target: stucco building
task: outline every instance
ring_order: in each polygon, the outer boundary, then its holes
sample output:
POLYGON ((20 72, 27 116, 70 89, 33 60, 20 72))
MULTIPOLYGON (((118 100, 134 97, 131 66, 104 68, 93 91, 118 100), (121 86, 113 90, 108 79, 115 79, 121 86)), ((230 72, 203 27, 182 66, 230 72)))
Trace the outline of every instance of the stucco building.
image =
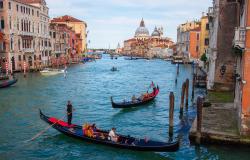
POLYGON ((249 28, 250 24, 250 2, 246 0, 241 0, 237 2, 238 9, 237 7, 238 11, 234 16, 239 20, 234 32, 234 37, 233 41, 234 53, 236 55, 237 59, 236 75, 235 92, 235 106, 238 110, 238 114, 239 120, 238 122, 241 135, 250 135, 250 80, 250 32, 249 28))
POLYGON ((0 0, 0 6, 1 30, 4 36, 3 49, 1 50, 0 57, 9 63, 9 68, 13 70, 22 70, 24 66, 24 63, 26 63, 27 68, 39 68, 45 64, 45 61, 51 53, 51 49, 49 46, 49 31, 48 33, 49 25, 49 18, 48 14, 49 10, 45 1, 43 0, 0 0))
POLYGON ((53 18, 51 21, 52 23, 65 24, 70 27, 71 27, 73 31, 75 31, 76 34, 78 34, 78 37, 81 38, 81 53, 83 53, 87 51, 87 33, 86 31, 87 27, 87 23, 81 20, 75 18, 68 15, 64 15, 66 16, 56 17, 58 18, 53 18))

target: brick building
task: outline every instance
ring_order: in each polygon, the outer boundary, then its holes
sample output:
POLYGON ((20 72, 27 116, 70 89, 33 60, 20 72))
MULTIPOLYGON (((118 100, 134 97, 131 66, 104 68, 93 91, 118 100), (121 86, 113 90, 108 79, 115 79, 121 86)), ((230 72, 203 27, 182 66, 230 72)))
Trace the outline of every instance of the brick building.
POLYGON ((226 0, 213 0, 213 7, 209 8, 208 16, 209 20, 209 35, 210 33, 208 51, 207 55, 208 59, 208 77, 207 88, 211 90, 225 91, 226 90, 234 90, 234 78, 235 65, 236 65, 235 61, 235 57, 232 51, 232 43, 234 36, 234 28, 236 27, 238 20, 237 16, 231 16, 236 15, 237 9, 237 3, 226 0))

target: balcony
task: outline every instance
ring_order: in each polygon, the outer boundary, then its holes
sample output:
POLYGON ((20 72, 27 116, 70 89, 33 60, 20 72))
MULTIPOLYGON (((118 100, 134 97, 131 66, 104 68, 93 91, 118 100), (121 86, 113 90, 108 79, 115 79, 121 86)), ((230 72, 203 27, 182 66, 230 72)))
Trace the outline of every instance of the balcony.
POLYGON ((209 7, 208 10, 208 14, 207 12, 208 17, 212 19, 213 18, 215 17, 215 12, 214 7, 209 7))
POLYGON ((26 53, 34 53, 34 49, 32 48, 23 48, 23 52, 26 53))
POLYGON ((234 47, 236 47, 240 49, 244 49, 245 47, 245 43, 246 29, 242 27, 236 27, 235 29, 235 33, 234 37, 233 42, 234 47))

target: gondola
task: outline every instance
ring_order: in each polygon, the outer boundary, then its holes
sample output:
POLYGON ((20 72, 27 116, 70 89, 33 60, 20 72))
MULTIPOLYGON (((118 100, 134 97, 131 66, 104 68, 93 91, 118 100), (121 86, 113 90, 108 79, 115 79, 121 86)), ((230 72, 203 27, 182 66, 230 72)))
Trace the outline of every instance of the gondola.
POLYGON ((5 88, 10 86, 14 84, 18 81, 15 77, 14 79, 6 80, 5 80, 1 82, 0 83, 0 88, 5 88))
POLYGON ((143 99, 142 101, 140 98, 135 99, 137 100, 133 102, 131 101, 125 102, 127 101, 123 102, 119 102, 117 103, 113 101, 113 97, 111 97, 111 101, 113 109, 114 108, 125 108, 136 107, 150 102, 153 101, 158 94, 159 92, 159 88, 158 86, 154 89, 156 90, 151 93, 149 93, 148 97, 143 99))
POLYGON ((160 142, 151 140, 139 139, 133 137, 120 135, 116 134, 119 136, 119 142, 114 142, 110 140, 109 140, 107 131, 98 129, 97 132, 100 134, 105 135, 105 136, 101 138, 101 136, 99 137, 94 138, 88 137, 84 135, 83 134, 82 126, 72 124, 69 126, 67 122, 58 119, 53 117, 49 117, 43 114, 41 110, 40 111, 40 118, 49 124, 52 125, 53 128, 66 135, 72 137, 79 139, 83 141, 90 142, 92 143, 105 145, 117 148, 134 150, 139 151, 145 151, 166 152, 174 152, 178 150, 179 148, 179 141, 165 142, 160 142))

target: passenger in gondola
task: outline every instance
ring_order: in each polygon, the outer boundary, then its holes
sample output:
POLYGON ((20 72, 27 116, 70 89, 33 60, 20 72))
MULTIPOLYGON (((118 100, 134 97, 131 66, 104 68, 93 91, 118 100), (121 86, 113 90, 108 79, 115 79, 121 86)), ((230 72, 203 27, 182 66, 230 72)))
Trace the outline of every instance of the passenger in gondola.
POLYGON ((137 99, 140 101, 142 101, 144 98, 144 94, 140 94, 142 95, 137 99))
POLYGON ((71 103, 71 101, 68 101, 67 108, 67 114, 68 124, 70 127, 71 123, 73 114, 72 113, 74 109, 71 103))
POLYGON ((109 133, 108 135, 109 135, 111 141, 116 142, 118 142, 119 136, 116 135, 116 128, 112 128, 109 133))
POLYGON ((153 95, 157 94, 156 93, 157 88, 155 86, 153 89, 153 95))
POLYGON ((147 99, 149 95, 148 90, 144 95, 143 99, 147 99))
POLYGON ((132 102, 135 103, 136 102, 136 98, 134 94, 132 97, 132 102))

